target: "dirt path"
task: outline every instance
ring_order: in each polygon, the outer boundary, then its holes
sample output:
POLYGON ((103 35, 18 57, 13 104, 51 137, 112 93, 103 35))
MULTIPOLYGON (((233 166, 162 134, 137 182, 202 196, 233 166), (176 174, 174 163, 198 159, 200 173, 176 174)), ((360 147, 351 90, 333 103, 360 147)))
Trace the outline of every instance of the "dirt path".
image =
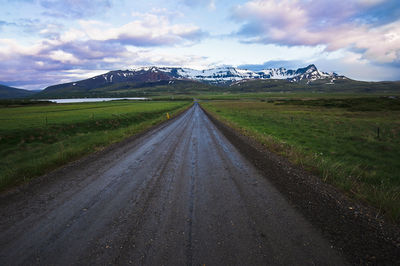
POLYGON ((197 104, 178 118, 99 156, 93 156, 50 174, 40 182, 19 193, 0 197, 0 265, 57 264, 61 265, 84 264, 185 265, 342 265, 347 263, 331 246, 285 199, 264 176, 253 167, 216 128, 197 104))

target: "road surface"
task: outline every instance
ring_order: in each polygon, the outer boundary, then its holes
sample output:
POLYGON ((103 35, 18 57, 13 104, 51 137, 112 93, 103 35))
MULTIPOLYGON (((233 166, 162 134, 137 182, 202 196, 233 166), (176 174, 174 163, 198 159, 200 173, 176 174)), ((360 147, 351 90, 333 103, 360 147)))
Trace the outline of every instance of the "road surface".
POLYGON ((266 177, 262 176, 225 138, 215 127, 197 104, 179 117, 99 157, 94 156, 49 175, 45 180, 15 195, 0 198, 0 265, 56 264, 61 265, 123 264, 146 265, 342 265, 347 263, 331 246, 285 199, 271 184, 266 177))

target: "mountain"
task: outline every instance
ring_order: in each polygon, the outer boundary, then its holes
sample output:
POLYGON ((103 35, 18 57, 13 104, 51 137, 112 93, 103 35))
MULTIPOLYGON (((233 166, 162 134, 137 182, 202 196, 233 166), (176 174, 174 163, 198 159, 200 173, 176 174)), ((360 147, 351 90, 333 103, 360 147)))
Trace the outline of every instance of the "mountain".
POLYGON ((26 90, 22 89, 18 89, 16 88, 3 85, 0 84, 0 99, 5 99, 24 98, 29 97, 35 94, 35 92, 33 91, 26 90))
POLYGON ((302 81, 311 82, 317 80, 324 79, 328 79, 332 82, 337 79, 346 79, 346 77, 337 75, 336 73, 328 73, 319 71, 314 65, 309 65, 309 66, 295 70, 288 70, 284 68, 277 68, 267 69, 259 71, 255 71, 239 69, 231 67, 206 70, 201 71, 201 74, 196 75, 191 77, 202 81, 208 81, 212 83, 218 84, 225 83, 231 83, 237 81, 242 82, 240 81, 255 80, 274 79, 287 80, 291 82, 297 82, 302 81))
POLYGON ((370 82, 356 81, 335 73, 328 73, 318 70, 314 64, 306 67, 293 70, 282 68, 276 68, 257 71, 248 70, 231 67, 221 67, 203 70, 175 67, 143 67, 134 69, 113 71, 84 80, 51 86, 42 91, 33 97, 37 98, 85 97, 147 97, 159 95, 194 94, 216 92, 278 92, 282 91, 323 92, 379 92, 384 93, 400 91, 400 82, 370 82))
POLYGON ((152 71, 142 69, 137 71, 123 70, 111 71, 105 74, 93 77, 85 80, 56 85, 51 86, 46 88, 42 93, 50 93, 54 91, 61 92, 84 92, 95 91, 103 87, 108 87, 112 85, 119 84, 128 84, 134 86, 140 84, 148 83, 166 80, 171 80, 170 75, 160 71, 152 71))
POLYGON ((341 76, 335 73, 329 73, 323 72, 318 70, 315 65, 312 64, 307 67, 297 69, 292 78, 288 79, 293 82, 298 82, 304 80, 306 80, 308 84, 309 83, 318 80, 329 79, 330 83, 334 83, 335 80, 342 79, 342 80, 347 79, 345 76, 341 76))
POLYGON ((205 92, 207 92, 218 89, 215 86, 191 80, 181 79, 172 80, 168 79, 153 80, 146 82, 139 82, 135 80, 130 81, 116 82, 113 76, 113 81, 111 81, 111 75, 105 75, 102 82, 96 77, 92 80, 90 79, 78 82, 57 85, 49 87, 34 96, 37 98, 66 98, 89 97, 93 98, 100 97, 148 97, 163 94, 173 95, 182 94, 195 94, 205 92), (95 85, 99 83, 99 87, 95 85))
POLYGON ((196 89, 202 91, 209 91, 217 86, 231 86, 241 82, 245 82, 255 80, 274 80, 278 79, 287 82, 304 82, 308 83, 323 79, 327 83, 332 84, 338 79, 346 79, 346 77, 338 75, 334 73, 327 73, 319 71, 313 64, 307 67, 294 70, 288 70, 284 68, 269 69, 258 71, 245 70, 232 67, 221 67, 203 70, 196 70, 187 68, 171 67, 144 67, 128 70, 119 70, 113 71, 97 76, 85 80, 55 85, 48 87, 37 95, 39 97, 80 97, 118 96, 142 96, 160 91, 164 92, 181 93, 196 89))
POLYGON ((310 82, 321 79, 328 79, 332 82, 337 79, 346 79, 346 77, 337 75, 336 73, 328 73, 319 71, 313 64, 304 68, 300 68, 296 70, 288 70, 284 68, 275 68, 256 71, 249 70, 232 67, 221 67, 203 70, 197 70, 186 68, 173 68, 161 67, 159 68, 155 67, 135 69, 131 70, 132 72, 143 71, 148 71, 163 72, 170 75, 170 77, 180 79, 189 79, 212 84, 221 85, 231 84, 231 83, 244 80, 265 79, 282 79, 294 82, 305 81, 310 82))

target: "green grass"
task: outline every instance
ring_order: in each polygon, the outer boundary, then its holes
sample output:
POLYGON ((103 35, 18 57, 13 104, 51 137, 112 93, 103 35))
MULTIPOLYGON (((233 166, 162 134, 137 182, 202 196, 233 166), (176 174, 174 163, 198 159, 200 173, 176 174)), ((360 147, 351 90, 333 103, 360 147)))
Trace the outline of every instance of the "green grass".
POLYGON ((400 99, 377 98, 303 100, 290 100, 269 102, 251 101, 223 101, 203 102, 202 106, 233 127, 248 135, 253 137, 271 150, 287 157, 293 162, 319 175, 326 181, 337 186, 352 196, 370 203, 395 220, 399 222, 400 215, 400 99))
POLYGON ((211 100, 227 100, 246 101, 251 100, 266 101, 270 101, 286 99, 286 100, 291 99, 295 100, 298 99, 327 99, 325 98, 331 99, 332 98, 337 99, 362 98, 373 98, 391 96, 400 96, 400 91, 396 93, 366 93, 362 94, 358 93, 323 92, 294 92, 290 91, 284 92, 235 92, 224 91, 222 88, 220 92, 208 92, 192 93, 184 94, 180 95, 172 93, 164 93, 163 95, 151 96, 152 100, 189 100, 196 99, 204 101, 211 100))
POLYGON ((112 101, 114 102, 68 104, 50 104, 9 107, 0 107, 0 189, 15 185, 45 173, 70 161, 92 152, 103 148, 108 145, 140 132, 166 119, 166 113, 174 115, 188 107, 191 102, 161 102, 112 101))

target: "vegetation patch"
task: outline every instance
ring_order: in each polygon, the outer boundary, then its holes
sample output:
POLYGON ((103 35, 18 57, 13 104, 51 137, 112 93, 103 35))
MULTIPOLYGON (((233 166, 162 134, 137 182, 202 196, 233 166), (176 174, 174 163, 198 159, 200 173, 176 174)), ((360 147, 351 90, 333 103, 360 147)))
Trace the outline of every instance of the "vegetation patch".
POLYGON ((0 164, 0 190, 31 179, 70 161, 92 152, 103 148, 108 145, 140 132, 166 119, 166 114, 175 115, 189 106, 190 102, 177 101, 171 102, 151 102, 118 101, 114 102, 67 104, 55 104, 21 105, 10 107, 0 107, 0 164))
POLYGON ((279 101, 277 104, 282 104, 306 106, 322 107, 331 108, 345 108, 350 111, 400 111, 400 97, 394 96, 385 96, 387 97, 355 98, 343 98, 339 99, 335 98, 329 99, 316 99, 310 100, 292 99, 279 101))
POLYGON ((0 99, 0 108, 3 107, 16 107, 32 105, 46 105, 55 104, 54 102, 42 100, 42 101, 26 99, 0 99))
POLYGON ((397 99, 375 97, 375 98, 340 100, 328 99, 273 101, 221 101, 203 102, 202 106, 219 118, 244 134, 254 138, 271 150, 288 158, 294 163, 321 176, 323 180, 335 185, 352 196, 368 202, 395 220, 400 220, 400 112, 397 99))

